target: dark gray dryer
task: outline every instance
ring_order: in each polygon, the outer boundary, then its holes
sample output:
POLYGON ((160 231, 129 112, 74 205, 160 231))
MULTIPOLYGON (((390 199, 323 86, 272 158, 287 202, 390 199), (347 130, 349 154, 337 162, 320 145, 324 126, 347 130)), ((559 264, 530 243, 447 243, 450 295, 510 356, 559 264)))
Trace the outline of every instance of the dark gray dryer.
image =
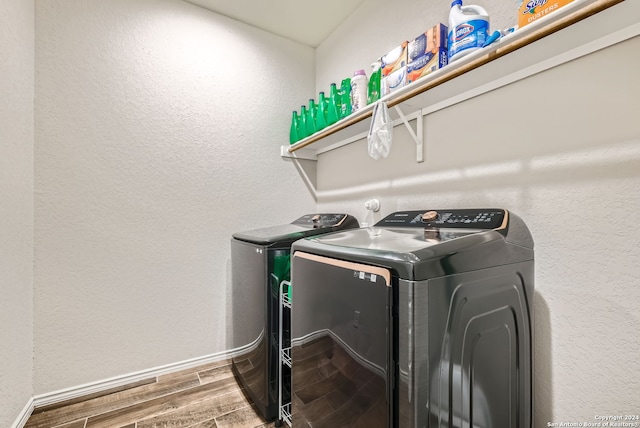
MULTIPOLYGON (((272 420, 278 415, 279 317, 279 288, 281 281, 290 281, 290 250, 293 242, 302 238, 340 230, 356 228, 360 225, 355 218, 346 214, 309 214, 296 219, 292 223, 248 231, 235 233, 231 241, 232 283, 232 329, 234 346, 238 347, 232 361, 233 371, 263 417, 268 420, 272 420)), ((288 401, 290 379, 290 372, 285 372, 283 385, 287 386, 284 396, 288 401)), ((288 329, 291 315, 286 311, 284 320, 285 338, 289 340, 288 329)))
POLYGON ((514 214, 502 209, 446 209, 395 212, 371 227, 341 232, 300 240, 292 245, 292 413, 293 427, 360 427, 441 428, 445 427, 532 428, 533 381, 532 376, 534 267, 533 240, 524 222, 514 214))

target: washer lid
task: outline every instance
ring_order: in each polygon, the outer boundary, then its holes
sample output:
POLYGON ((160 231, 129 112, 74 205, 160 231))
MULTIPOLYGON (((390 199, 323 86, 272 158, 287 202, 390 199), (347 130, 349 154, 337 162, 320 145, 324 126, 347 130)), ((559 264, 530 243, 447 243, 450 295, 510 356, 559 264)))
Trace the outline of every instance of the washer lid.
POLYGON ((477 229, 465 229, 461 230, 447 229, 403 228, 404 227, 385 228, 375 227, 357 229, 312 238, 313 241, 326 245, 357 249, 363 249, 391 253, 410 253, 439 244, 443 242, 484 231, 477 229))
POLYGON ((371 250, 378 250, 390 252, 409 253, 458 238, 490 230, 505 230, 508 222, 508 212, 501 209, 458 209, 456 210, 437 210, 403 211, 393 213, 381 220, 373 227, 350 231, 344 233, 314 238, 319 242, 330 245, 371 250))
POLYGON ((268 246, 275 244, 289 244, 299 239, 329 232, 340 230, 344 230, 359 227, 357 220, 353 217, 347 214, 307 214, 293 221, 292 223, 247 231, 233 234, 233 238, 239 240, 256 244, 268 246))
POLYGON ((457 272, 462 272, 533 259, 533 244, 528 229, 518 217, 502 209, 479 209, 475 210, 430 210, 397 212, 388 216, 372 227, 339 232, 300 240, 293 245, 293 251, 300 251, 391 268, 402 278, 420 280, 457 272))

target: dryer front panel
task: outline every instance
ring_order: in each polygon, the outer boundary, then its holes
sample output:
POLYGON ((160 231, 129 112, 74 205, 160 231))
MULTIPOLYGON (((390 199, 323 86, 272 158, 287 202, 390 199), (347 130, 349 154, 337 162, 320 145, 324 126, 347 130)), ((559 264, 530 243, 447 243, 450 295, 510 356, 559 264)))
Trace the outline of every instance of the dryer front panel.
POLYGON ((391 273, 385 269, 296 251, 292 263, 292 414, 294 427, 310 426, 319 427, 354 426, 387 428, 392 420, 393 372, 393 334, 391 273))

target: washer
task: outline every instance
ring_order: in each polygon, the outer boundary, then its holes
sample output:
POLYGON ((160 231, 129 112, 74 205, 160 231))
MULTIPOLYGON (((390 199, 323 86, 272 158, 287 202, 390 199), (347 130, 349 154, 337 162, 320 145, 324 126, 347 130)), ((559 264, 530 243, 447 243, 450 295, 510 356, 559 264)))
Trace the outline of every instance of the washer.
MULTIPOLYGON (((290 249, 293 242, 302 238, 340 230, 356 228, 360 225, 355 218, 346 214, 307 214, 288 224, 235 233, 231 241, 232 283, 232 330, 234 346, 241 346, 235 350, 232 365, 234 373, 262 416, 267 420, 273 420, 278 415, 279 315, 279 288, 281 281, 290 281, 290 249)), ((290 385, 290 372, 283 375, 287 377, 285 384, 290 385)), ((287 332, 290 318, 284 319, 287 332)), ((283 390, 285 397, 290 393, 283 390)))
POLYGON ((291 326, 292 362, 292 427, 468 427, 531 428, 533 424, 532 402, 533 396, 532 363, 533 333, 534 261, 533 240, 527 227, 519 217, 503 209, 441 209, 395 212, 371 227, 298 240, 292 247, 292 290, 294 298, 291 326))

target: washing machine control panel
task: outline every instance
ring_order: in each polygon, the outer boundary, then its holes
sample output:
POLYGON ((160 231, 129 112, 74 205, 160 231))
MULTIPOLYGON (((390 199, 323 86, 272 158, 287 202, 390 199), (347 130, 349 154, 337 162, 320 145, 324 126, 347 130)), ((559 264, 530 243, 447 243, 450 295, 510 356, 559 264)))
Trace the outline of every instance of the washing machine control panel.
POLYGON ((293 222, 291 224, 313 228, 320 228, 331 227, 339 225, 345 218, 347 214, 309 214, 301 217, 293 222))
POLYGON ((504 209, 448 209, 443 210, 403 211, 391 214, 378 222, 375 226, 380 227, 406 227, 429 228, 450 228, 483 229, 501 229, 506 227, 507 213, 504 209))

